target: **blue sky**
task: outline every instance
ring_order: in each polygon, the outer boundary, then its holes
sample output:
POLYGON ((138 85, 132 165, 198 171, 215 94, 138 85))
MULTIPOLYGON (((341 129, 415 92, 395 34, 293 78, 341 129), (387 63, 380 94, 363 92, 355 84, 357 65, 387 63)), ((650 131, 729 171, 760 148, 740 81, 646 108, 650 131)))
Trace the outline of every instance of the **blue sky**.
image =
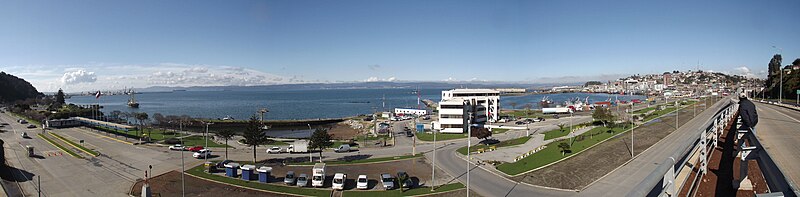
POLYGON ((411 81, 459 81, 480 80, 536 83, 564 80, 606 79, 624 75, 695 69, 699 60, 703 70, 762 76, 770 57, 781 48, 785 64, 800 56, 800 11, 800 1, 668 1, 664 2, 618 1, 611 3, 603 1, 444 1, 82 1, 4 1, 0 3, 0 70, 26 78, 44 92, 60 88, 76 90, 121 88, 125 86, 251 85, 284 83, 392 80, 411 81))

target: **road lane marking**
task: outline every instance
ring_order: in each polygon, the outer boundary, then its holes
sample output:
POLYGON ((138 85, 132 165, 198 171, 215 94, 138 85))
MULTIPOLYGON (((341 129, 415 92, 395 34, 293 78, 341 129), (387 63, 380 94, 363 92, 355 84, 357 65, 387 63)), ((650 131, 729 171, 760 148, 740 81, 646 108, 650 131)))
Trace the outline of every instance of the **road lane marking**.
POLYGON ((790 116, 775 109, 770 108, 770 110, 772 110, 788 118, 800 123, 800 120, 796 119, 792 117, 790 117, 790 116))

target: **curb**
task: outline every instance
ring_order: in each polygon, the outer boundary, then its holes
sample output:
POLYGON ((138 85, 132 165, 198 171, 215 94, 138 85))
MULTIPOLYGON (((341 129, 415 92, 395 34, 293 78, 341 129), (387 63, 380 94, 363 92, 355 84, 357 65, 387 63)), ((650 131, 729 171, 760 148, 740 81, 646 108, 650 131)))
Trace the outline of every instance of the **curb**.
MULTIPOLYGON (((371 164, 375 164, 386 163, 390 162, 401 161, 419 158, 424 158, 424 154, 425 153, 421 152, 414 157, 400 159, 392 160, 381 161, 373 162, 360 163, 344 164, 325 164, 328 166, 343 166, 354 165, 371 164)), ((304 165, 292 164, 288 164, 285 166, 296 167, 303 167, 314 166, 312 165, 304 165)))
MULTIPOLYGON (((53 131, 47 133, 54 137, 75 148, 78 149, 83 152, 87 154, 93 156, 91 157, 96 157, 100 155, 98 151, 98 153, 99 154, 95 155, 87 151, 72 144, 67 141, 69 139, 66 139, 59 135, 52 132, 53 131)), ((83 147, 87 149, 89 148, 83 147)))
MULTIPOLYGON (((546 189, 558 191, 573 192, 577 192, 580 190, 573 190, 558 188, 548 187, 546 186, 534 185, 527 183, 519 181, 515 181, 507 177, 492 170, 484 168, 483 165, 475 165, 474 163, 470 162, 471 164, 476 166, 486 171, 502 178, 510 182, 521 184, 533 187, 541 188, 546 189)), ((453 153, 459 158, 465 161, 469 161, 467 159, 462 156, 459 156, 459 153, 455 152, 453 153)))
POLYGON ((130 142, 129 142, 106 136, 105 136, 91 132, 92 131, 87 131, 84 129, 78 129, 85 133, 89 133, 89 134, 105 138, 109 139, 126 144, 133 145, 135 144, 130 142))
POLYGON ((65 152, 70 155, 76 158, 82 159, 86 159, 81 156, 77 155, 77 153, 74 153, 70 151, 64 149, 50 141, 49 138, 45 139, 47 137, 42 134, 36 134, 39 136, 43 138, 43 140, 60 150, 65 152), (73 154, 70 154, 71 153, 73 154))

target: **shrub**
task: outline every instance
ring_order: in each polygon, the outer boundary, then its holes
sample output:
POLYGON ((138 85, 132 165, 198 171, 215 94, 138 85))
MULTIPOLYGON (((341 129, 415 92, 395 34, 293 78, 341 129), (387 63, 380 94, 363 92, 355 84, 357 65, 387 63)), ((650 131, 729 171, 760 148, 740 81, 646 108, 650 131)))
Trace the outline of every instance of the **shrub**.
POLYGON ((167 138, 169 139, 165 139, 164 142, 166 144, 179 144, 181 142, 180 139, 176 138, 167 138))

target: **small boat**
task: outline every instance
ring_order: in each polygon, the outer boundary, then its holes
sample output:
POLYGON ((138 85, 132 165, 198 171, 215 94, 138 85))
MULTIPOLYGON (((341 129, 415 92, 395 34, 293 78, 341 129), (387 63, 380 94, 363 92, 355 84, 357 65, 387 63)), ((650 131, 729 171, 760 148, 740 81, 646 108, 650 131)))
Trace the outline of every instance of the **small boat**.
POLYGON ((132 88, 129 93, 130 97, 128 101, 127 105, 132 108, 139 108, 139 104, 135 99, 135 94, 133 90, 132 88))
POLYGON ((542 108, 549 108, 550 106, 551 103, 552 105, 552 100, 551 100, 546 96, 545 95, 539 103, 539 106, 542 108))
POLYGON ((221 120, 234 120, 234 118, 229 115, 228 115, 221 120))

